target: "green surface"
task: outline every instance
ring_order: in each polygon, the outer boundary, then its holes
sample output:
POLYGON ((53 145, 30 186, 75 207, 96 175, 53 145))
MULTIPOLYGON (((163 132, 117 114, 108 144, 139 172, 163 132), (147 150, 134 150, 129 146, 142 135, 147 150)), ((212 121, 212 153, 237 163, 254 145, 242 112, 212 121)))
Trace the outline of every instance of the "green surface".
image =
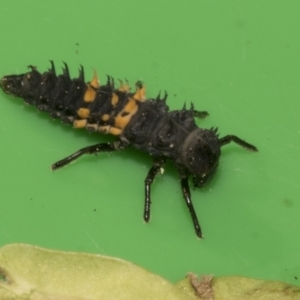
POLYGON ((300 127, 299 123, 300 75, 300 4, 299 0, 285 1, 166 1, 6 1, 0 0, 0 29, 1 35, 0 76, 25 71, 28 64, 37 65, 42 72, 49 67, 48 59, 54 59, 59 70, 63 60, 68 62, 73 76, 77 76, 77 70, 80 64, 85 66, 87 81, 92 75, 92 68, 96 68, 104 82, 106 73, 118 78, 128 78, 133 84, 138 78, 146 82, 148 96, 155 96, 159 90, 167 90, 169 94, 168 104, 172 109, 181 108, 185 101, 194 103, 197 108, 209 111, 211 117, 197 124, 207 128, 218 125, 221 135, 235 134, 259 147, 259 153, 249 153, 233 144, 224 148, 219 170, 212 183, 206 189, 193 191, 192 196, 205 236, 204 240, 197 239, 182 197, 175 169, 170 165, 166 166, 164 175, 157 179, 153 187, 152 216, 150 224, 145 224, 142 220, 144 180, 152 160, 146 155, 131 149, 116 154, 85 157, 59 172, 51 172, 49 165, 82 147, 111 138, 74 130, 25 105, 19 100, 0 93, 0 126, 1 142, 0 153, 1 177, 0 244, 24 242, 57 249, 82 251, 117 256, 136 263, 174 282, 189 271, 217 275, 238 275, 281 280, 300 285, 300 252, 299 231, 300 227, 299 178, 300 127))

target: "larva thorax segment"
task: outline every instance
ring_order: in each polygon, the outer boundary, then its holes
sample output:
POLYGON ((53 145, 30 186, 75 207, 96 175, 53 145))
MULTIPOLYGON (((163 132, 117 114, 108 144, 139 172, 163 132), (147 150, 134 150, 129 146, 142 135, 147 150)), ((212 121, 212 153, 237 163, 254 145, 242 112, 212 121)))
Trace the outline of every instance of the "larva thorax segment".
POLYGON ((179 153, 176 163, 182 166, 188 170, 192 176, 194 187, 202 187, 208 183, 216 172, 219 162, 219 158, 221 153, 219 139, 217 132, 217 129, 213 128, 209 130, 200 128, 196 128, 190 133, 184 141, 181 148, 179 149, 179 153))

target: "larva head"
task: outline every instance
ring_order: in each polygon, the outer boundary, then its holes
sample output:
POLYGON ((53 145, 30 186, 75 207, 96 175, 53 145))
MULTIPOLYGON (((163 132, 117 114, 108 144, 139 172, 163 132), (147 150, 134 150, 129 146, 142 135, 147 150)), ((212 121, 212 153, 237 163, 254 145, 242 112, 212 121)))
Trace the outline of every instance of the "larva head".
POLYGON ((11 75, 3 77, 0 81, 0 86, 3 91, 8 94, 18 97, 25 98, 29 97, 31 93, 36 91, 40 85, 41 81, 41 75, 35 68, 31 66, 31 72, 19 75, 11 75))
POLYGON ((187 168, 192 175, 194 187, 203 187, 213 176, 218 166, 220 154, 220 147, 217 133, 216 135, 217 129, 206 130, 198 128, 191 132, 184 142, 181 152, 181 164, 186 168, 187 168))

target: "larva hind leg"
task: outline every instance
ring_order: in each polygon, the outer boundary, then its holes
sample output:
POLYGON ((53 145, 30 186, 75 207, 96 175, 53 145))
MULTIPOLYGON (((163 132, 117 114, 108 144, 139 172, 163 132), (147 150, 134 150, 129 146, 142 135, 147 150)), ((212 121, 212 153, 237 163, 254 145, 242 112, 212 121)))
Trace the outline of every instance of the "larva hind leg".
POLYGON ((61 168, 74 161, 78 158, 84 154, 95 154, 99 152, 112 152, 122 150, 125 148, 124 144, 120 141, 118 139, 118 141, 106 143, 100 143, 83 148, 74 153, 67 157, 55 163, 51 166, 52 170, 56 170, 61 168))

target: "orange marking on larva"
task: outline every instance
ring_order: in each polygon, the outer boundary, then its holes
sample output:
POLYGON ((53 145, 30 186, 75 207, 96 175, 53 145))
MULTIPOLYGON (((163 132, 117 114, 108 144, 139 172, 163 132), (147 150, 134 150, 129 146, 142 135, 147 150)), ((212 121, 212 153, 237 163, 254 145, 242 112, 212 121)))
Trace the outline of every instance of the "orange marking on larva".
POLYGON ((75 120, 73 123, 74 128, 84 128, 86 125, 87 124, 87 120, 75 120))
POLYGON ((124 112, 132 114, 136 113, 138 107, 135 99, 131 98, 130 97, 128 102, 122 111, 123 112, 124 112))
POLYGON ((142 88, 141 88, 137 86, 137 89, 134 95, 133 96, 134 99, 142 102, 146 100, 146 89, 144 85, 143 84, 142 88))
POLYGON ((94 88, 99 88, 100 86, 99 81, 96 70, 94 68, 94 74, 93 78, 90 83, 90 85, 94 88))
POLYGON ((123 118, 120 113, 119 115, 115 117, 115 121, 114 125, 118 128, 120 129, 124 129, 126 127, 130 120, 132 116, 133 115, 129 114, 127 116, 123 116, 123 118))
POLYGON ((85 119, 89 117, 90 111, 88 108, 80 108, 77 112, 77 114, 80 118, 85 119))
POLYGON ((116 136, 121 134, 123 131, 124 130, 115 127, 111 127, 109 131, 110 134, 115 135, 116 135, 116 136))
POLYGON ((87 89, 84 95, 83 100, 86 102, 92 102, 94 101, 96 96, 96 92, 93 87, 89 84, 87 84, 87 89))
POLYGON ((110 115, 108 114, 103 114, 105 115, 101 116, 102 121, 106 122, 107 121, 110 119, 110 115))
POLYGON ((119 103, 119 98, 117 94, 115 93, 113 93, 112 96, 111 103, 113 106, 117 105, 118 101, 119 103))
POLYGON ((124 108, 115 118, 115 123, 114 121, 115 127, 116 127, 120 129, 124 129, 127 125, 131 119, 133 115, 137 112, 138 108, 137 104, 135 99, 129 98, 129 101, 124 108), (126 115, 123 115, 124 114, 126 115))

